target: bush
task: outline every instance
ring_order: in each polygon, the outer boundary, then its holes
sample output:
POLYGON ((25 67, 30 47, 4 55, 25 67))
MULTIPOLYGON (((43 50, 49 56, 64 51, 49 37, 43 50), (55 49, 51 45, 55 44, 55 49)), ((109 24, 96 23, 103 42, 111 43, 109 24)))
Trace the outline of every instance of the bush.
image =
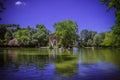
POLYGON ((61 47, 61 43, 58 43, 57 47, 60 48, 61 47))
POLYGON ((52 45, 49 45, 49 49, 53 49, 52 45))

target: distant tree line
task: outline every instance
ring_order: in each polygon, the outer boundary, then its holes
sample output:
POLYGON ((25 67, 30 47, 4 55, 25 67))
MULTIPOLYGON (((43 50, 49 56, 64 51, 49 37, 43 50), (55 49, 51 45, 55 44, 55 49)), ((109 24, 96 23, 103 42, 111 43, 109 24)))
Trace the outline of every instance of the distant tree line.
POLYGON ((85 29, 81 31, 79 39, 79 46, 84 47, 115 47, 114 40, 113 35, 114 37, 113 32, 108 32, 98 33, 95 31, 90 31, 86 29, 85 29))
MULTIPOLYGON (((109 11, 111 8, 115 8, 115 14, 116 18, 115 22, 116 24, 112 27, 111 28, 112 31, 108 32, 98 33, 95 31, 90 31, 86 29, 81 31, 79 35, 78 31, 78 27, 77 23, 72 21, 73 20, 67 20, 60 22, 58 22, 54 24, 55 32, 54 31, 55 36, 60 38, 60 42, 58 44, 59 47, 65 47, 65 48, 77 46, 84 47, 120 47, 120 0, 101 0, 101 1, 104 5, 108 6, 107 10, 109 11)), ((31 47, 32 46, 34 47, 47 46, 49 41, 49 36, 50 32, 45 26, 41 24, 37 24, 36 27, 37 28, 32 28, 29 26, 26 28, 22 28, 17 24, 1 24, 0 27, 0 46, 7 46, 8 44, 12 45, 13 44, 19 46, 27 46, 31 47), (12 41, 10 43, 10 40, 14 40, 12 41)), ((1 12, 5 9, 3 4, 4 3, 0 2, 0 12, 1 12)))
POLYGON ((19 46, 28 47, 26 46, 31 47, 40 46, 44 46, 48 44, 48 34, 50 33, 49 29, 48 31, 44 25, 37 24, 35 29, 30 27, 29 25, 27 28, 20 28, 18 24, 9 24, 5 25, 7 24, 3 24, 1 25, 0 26, 0 35, 1 33, 0 38, 0 46, 8 46, 8 44, 11 46, 19 46), (9 44, 10 40, 14 40, 15 41, 10 43, 12 44, 9 44))
MULTIPOLYGON (((66 20, 64 21, 55 23, 54 25, 55 31, 54 33, 55 37, 59 37, 60 39, 60 40, 57 46, 60 47, 68 48, 71 47, 118 47, 120 46, 116 46, 116 40, 114 32, 109 32, 97 33, 96 31, 92 31, 85 29, 78 33, 78 27, 77 23, 76 23, 71 20, 66 20)), ((17 24, 1 24, 0 27, 0 46, 13 46, 30 47, 34 47, 49 46, 49 36, 51 33, 45 26, 41 24, 37 24, 36 27, 37 28, 32 28, 29 26, 25 27, 27 28, 22 28, 17 24)))

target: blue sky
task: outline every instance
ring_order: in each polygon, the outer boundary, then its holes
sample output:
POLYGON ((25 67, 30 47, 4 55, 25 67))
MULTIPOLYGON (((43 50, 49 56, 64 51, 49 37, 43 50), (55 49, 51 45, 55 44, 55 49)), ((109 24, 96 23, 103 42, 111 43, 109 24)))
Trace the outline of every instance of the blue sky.
POLYGON ((53 24, 56 22, 58 22, 66 20, 71 20, 77 23, 78 25, 79 31, 83 30, 81 29, 86 29, 95 31, 99 32, 110 31, 110 27, 114 25, 115 24, 115 20, 114 9, 113 9, 108 12, 105 10, 107 9, 105 5, 101 5, 100 0, 7 0, 4 4, 6 8, 3 13, 0 13, 0 17, 1 15, 3 19, 0 22, 0 24, 11 24, 15 23, 16 24, 20 24, 21 27, 26 27, 28 26, 35 27, 36 24, 44 24, 46 27, 48 29, 53 32, 54 32, 53 24))

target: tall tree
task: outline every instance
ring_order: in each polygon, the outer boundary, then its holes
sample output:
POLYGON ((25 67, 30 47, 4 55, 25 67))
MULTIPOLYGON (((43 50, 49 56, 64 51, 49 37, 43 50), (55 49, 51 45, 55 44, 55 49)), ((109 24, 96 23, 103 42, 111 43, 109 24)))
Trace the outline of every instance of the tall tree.
MULTIPOLYGON (((1 0, 0 3, 0 13, 4 11, 5 9, 3 2, 7 0, 1 0)), ((2 20, 1 16, 0 19, 1 20, 2 20)))
POLYGON ((74 22, 70 20, 64 20, 66 21, 56 23, 54 24, 55 32, 55 36, 60 38, 60 44, 65 47, 67 48, 68 47, 73 46, 73 42, 77 39, 78 35, 77 36, 78 28, 77 23, 74 22))
POLYGON ((80 41, 79 46, 93 46, 93 39, 95 35, 96 34, 98 33, 94 31, 90 31, 86 29, 85 29, 81 31, 80 36, 80 41))
POLYGON ((46 46, 48 42, 49 29, 48 31, 45 26, 41 24, 37 24, 36 27, 37 29, 35 34, 33 34, 33 39, 37 41, 38 42, 38 46, 46 46))
POLYGON ((8 45, 9 39, 10 41, 13 37, 13 36, 10 30, 7 30, 7 31, 4 36, 5 41, 5 45, 8 45))
POLYGON ((114 36, 113 32, 106 32, 105 35, 105 37, 102 43, 100 44, 103 46, 113 46, 114 44, 114 36))
POLYGON ((87 41, 88 37, 88 32, 90 32, 86 29, 85 29, 81 31, 80 36, 81 40, 87 41))
POLYGON ((93 39, 94 45, 98 47, 98 45, 99 47, 101 43, 103 39, 102 40, 102 35, 100 34, 96 34, 93 39))
POLYGON ((110 8, 115 8, 115 12, 116 20, 115 19, 116 23, 112 28, 112 29, 114 36, 115 41, 114 44, 115 46, 119 46, 120 48, 120 0, 101 0, 102 3, 108 6, 108 10, 112 9, 110 8))
POLYGON ((6 26, 4 25, 0 25, 0 39, 3 40, 4 40, 4 36, 7 30, 6 26))
POLYGON ((24 45, 29 45, 31 40, 30 39, 28 32, 30 32, 26 29, 19 29, 19 30, 15 32, 15 38, 18 40, 19 44, 23 46, 24 45))

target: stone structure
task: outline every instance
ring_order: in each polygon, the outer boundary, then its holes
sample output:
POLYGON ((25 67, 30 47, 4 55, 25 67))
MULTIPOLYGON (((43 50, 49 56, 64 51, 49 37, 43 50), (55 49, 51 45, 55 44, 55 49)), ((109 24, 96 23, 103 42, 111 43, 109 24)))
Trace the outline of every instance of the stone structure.
POLYGON ((52 34, 50 34, 49 37, 49 47, 50 45, 54 48, 57 48, 57 46, 60 40, 57 36, 56 38, 54 33, 52 34))
POLYGON ((17 39, 13 38, 15 39, 10 40, 8 43, 9 46, 19 46, 17 39))

